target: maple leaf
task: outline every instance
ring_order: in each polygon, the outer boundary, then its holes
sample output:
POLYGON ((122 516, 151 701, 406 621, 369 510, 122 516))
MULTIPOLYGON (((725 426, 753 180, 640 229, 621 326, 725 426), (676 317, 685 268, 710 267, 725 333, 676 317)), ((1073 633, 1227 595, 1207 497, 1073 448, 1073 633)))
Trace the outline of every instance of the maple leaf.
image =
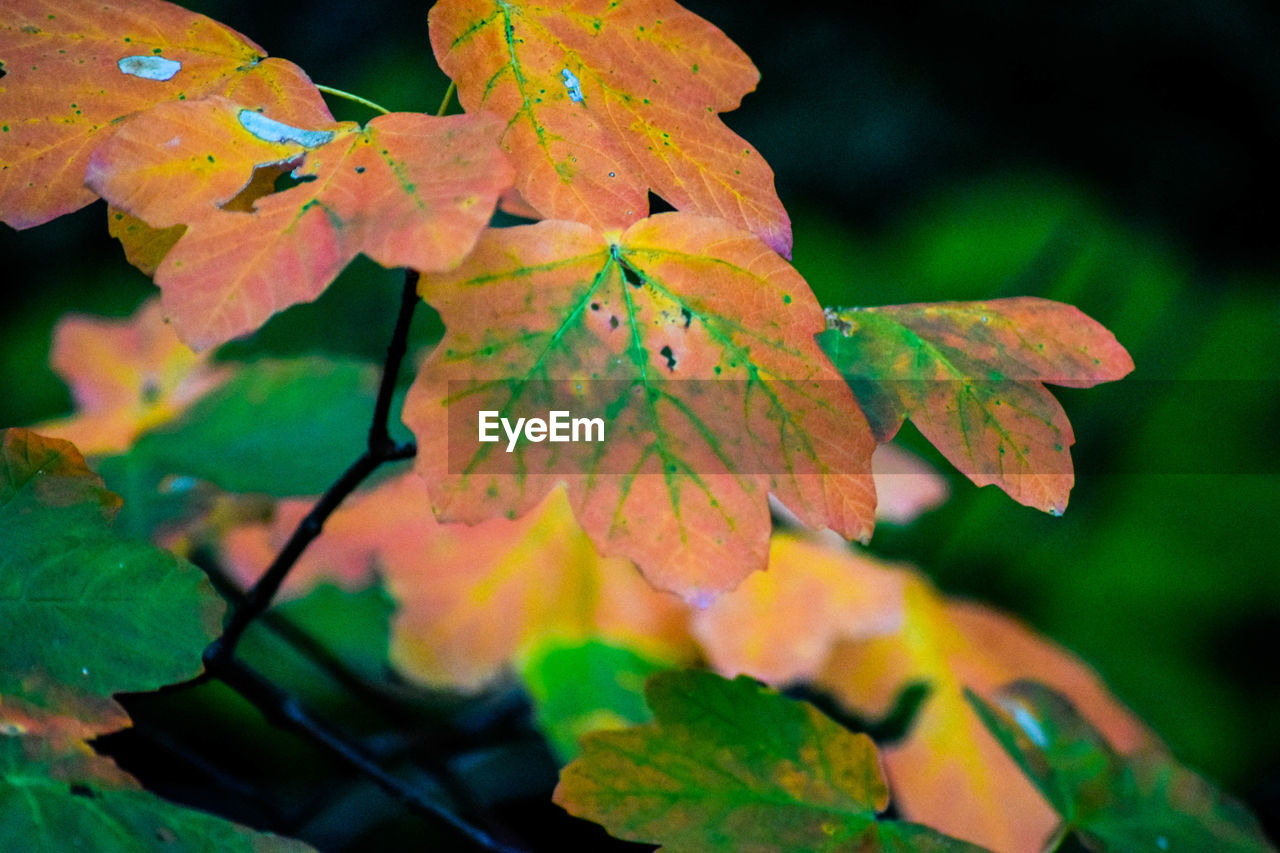
MULTIPOLYGON (((441 524, 433 517, 425 484, 410 472, 353 497, 328 518, 324 536, 311 546, 292 571, 284 591, 295 595, 322 580, 335 581, 349 589, 364 587, 378 572, 399 605, 392 627, 392 659, 405 674, 424 682, 474 690, 483 686, 540 643, 600 637, 617 641, 660 660, 685 661, 693 654, 683 604, 673 596, 651 589, 626 560, 600 557, 574 520, 562 490, 555 491, 535 510, 519 520, 494 519, 474 526, 441 524)), ((256 578, 310 507, 304 501, 282 501, 271 526, 248 526, 228 535, 227 561, 246 582, 256 578)))
POLYGON ((1017 681, 996 692, 994 706, 970 691, 966 697, 991 733, 1059 814, 1063 822, 1054 835, 1055 842, 1073 831, 1084 847, 1097 851, 1153 849, 1187 851, 1275 851, 1255 818, 1239 803, 1227 797, 1202 778, 1178 764, 1171 756, 1154 746, 1132 756, 1121 757, 1065 697, 1037 682, 1017 681))
POLYGON ((987 695, 1015 678, 1034 677, 1068 694, 1121 751, 1131 751, 1151 738, 1139 722, 1108 693, 1096 675, 1084 663, 1009 617, 977 604, 944 600, 922 577, 905 574, 905 617, 900 631, 856 642, 838 643, 817 682, 857 713, 879 718, 891 709, 899 692, 910 684, 925 681, 930 690, 905 739, 883 751, 886 767, 901 815, 958 837, 1001 851, 1040 851, 1057 823, 1052 812, 966 703, 965 689, 987 695))
POLYGON ((804 279, 758 239, 721 221, 672 212, 643 220, 621 234, 602 235, 587 225, 554 221, 487 232, 466 262, 452 273, 424 278, 419 289, 445 321, 446 335, 422 367, 405 403, 404 420, 419 438, 418 469, 427 480, 440 518, 473 523, 497 515, 520 516, 560 481, 565 481, 575 514, 602 553, 631 557, 654 585, 703 604, 766 563, 770 524, 766 493, 772 492, 809 527, 829 526, 847 538, 870 536, 875 498, 869 470, 874 441, 851 394, 813 340, 824 321, 804 279), (600 418, 604 441, 520 443, 510 452, 476 439, 480 411, 492 411, 513 419, 559 410, 600 418))
POLYGON ((5 430, 0 450, 0 617, 0 728, 82 739, 129 724, 113 693, 146 690, 191 677, 200 671, 200 654, 219 630, 223 605, 198 569, 162 550, 117 536, 109 525, 121 503, 87 467, 74 445, 19 429, 5 430))
POLYGON ((819 341, 855 391, 879 442, 890 440, 907 417, 963 473, 979 485, 996 484, 1020 503, 1061 515, 1074 480, 1070 451, 1074 436, 1063 409, 1043 383, 1081 388, 1119 379, 1134 369, 1132 360, 1110 332, 1072 306, 1031 296, 980 302, 950 302, 829 311, 832 327, 819 341))
POLYGON ((73 416, 34 427, 44 435, 71 441, 84 453, 95 456, 126 451, 142 432, 171 421, 192 403, 225 381, 231 375, 231 368, 210 366, 207 357, 191 352, 164 321, 155 299, 142 304, 130 318, 116 319, 74 315, 63 316, 54 328, 51 361, 54 371, 70 386, 77 411, 73 416))
POLYGON ((898 631, 903 621, 903 576, 882 562, 856 552, 788 534, 774 534, 771 543, 768 571, 758 572, 693 616, 692 629, 710 663, 723 674, 746 674, 776 685, 810 679, 820 674, 838 640, 855 640, 898 631))
POLYGON ((723 219, 755 233, 775 250, 789 257, 792 243, 790 222, 773 188, 773 172, 755 149, 721 123, 718 113, 734 109, 760 78, 747 56, 718 29, 670 0, 634 0, 605 4, 578 0, 538 3, 503 0, 442 0, 428 15, 432 45, 441 68, 457 82, 460 103, 469 111, 487 110, 508 121, 502 144, 517 166, 519 193, 545 218, 583 221, 605 229, 626 227, 647 215, 650 188, 675 208, 723 219))
POLYGON ((620 839, 657 843, 672 853, 713 850, 829 851, 854 850, 975 851, 979 849, 926 827, 875 818, 889 803, 889 791, 879 765, 876 748, 869 737, 846 730, 807 703, 788 699, 743 676, 731 682, 708 672, 659 672, 646 685, 646 698, 656 720, 623 730, 590 734, 583 739, 581 756, 563 770, 553 800, 571 813, 598 822, 620 839))
POLYGON ((199 350, 257 328, 277 311, 318 296, 353 258, 361 252, 382 265, 438 272, 453 267, 465 257, 491 216, 500 193, 511 184, 511 168, 496 145, 499 124, 491 115, 436 117, 402 112, 379 116, 363 127, 347 122, 296 127, 271 120, 240 103, 218 96, 201 100, 163 104, 148 111, 146 120, 128 123, 94 152, 85 180, 116 207, 161 230, 184 224, 186 230, 159 262, 154 279, 162 290, 164 310, 186 343, 199 350), (299 185, 252 200, 251 209, 236 200, 259 170, 289 164, 299 185))
POLYGON ((0 96, 0 219, 16 228, 29 228, 87 205, 97 197, 82 183, 92 151, 124 126, 122 120, 163 101, 219 94, 285 122, 308 124, 333 121, 320 94, 301 69, 287 61, 267 57, 262 48, 223 25, 169 3, 149 0, 87 4, 73 0, 5 0, 0 26, 0 66, 4 79, 0 96))

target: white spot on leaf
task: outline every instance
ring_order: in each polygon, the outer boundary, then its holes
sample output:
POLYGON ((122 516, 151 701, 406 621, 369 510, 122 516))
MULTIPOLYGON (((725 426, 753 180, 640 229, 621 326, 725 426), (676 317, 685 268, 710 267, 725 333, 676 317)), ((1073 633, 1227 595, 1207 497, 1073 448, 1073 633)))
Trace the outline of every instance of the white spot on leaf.
POLYGON ((334 137, 334 132, 322 130, 307 130, 291 126, 269 118, 262 114, 250 109, 242 109, 238 115, 239 122, 244 129, 261 140, 272 143, 292 142, 307 148, 314 148, 330 142, 334 137))
POLYGON ((182 67, 181 62, 156 55, 137 55, 121 58, 117 63, 120 71, 124 74, 154 81, 167 81, 174 77, 182 67))
POLYGON ((583 98, 579 80, 570 69, 566 68, 561 71, 562 80, 567 89, 570 100, 577 102, 581 102, 583 98))

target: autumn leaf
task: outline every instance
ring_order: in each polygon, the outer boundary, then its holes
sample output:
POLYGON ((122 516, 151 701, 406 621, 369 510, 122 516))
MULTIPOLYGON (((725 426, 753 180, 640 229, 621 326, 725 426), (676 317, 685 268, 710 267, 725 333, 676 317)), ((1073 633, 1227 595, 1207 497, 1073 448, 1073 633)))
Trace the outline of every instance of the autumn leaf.
POLYGON ((272 120, 239 102, 211 96, 202 100, 167 103, 149 110, 144 120, 130 122, 94 151, 85 180, 117 208, 140 219, 153 229, 187 228, 158 263, 154 279, 162 290, 164 310, 188 345, 200 350, 257 328, 278 310, 316 298, 358 253, 386 266, 441 272, 463 259, 492 215, 499 194, 511 184, 511 169, 495 142, 501 126, 488 115, 437 117, 402 112, 379 116, 364 126, 323 121, 297 127, 272 120), (237 198, 263 169, 283 171, 289 166, 298 185, 256 197, 249 204, 237 198))
POLYGON ((200 654, 220 628, 223 604, 198 569, 163 550, 116 536, 109 524, 120 504, 71 444, 16 428, 4 431, 0 469, 0 674, 0 729, 82 739, 129 724, 113 693, 148 690, 194 676, 200 671, 200 654))
MULTIPOLYGON (((434 519, 425 485, 416 475, 407 473, 351 498, 326 521, 325 534, 305 553, 291 573, 285 592, 295 595, 324 579, 351 589, 362 588, 378 571, 399 606, 392 626, 392 659, 406 675, 427 683, 474 690, 493 680, 513 661, 518 663, 540 643, 553 641, 574 642, 596 637, 615 641, 661 661, 683 662, 693 655, 683 606, 676 597, 652 590, 626 560, 601 558, 574 521, 561 489, 548 496, 541 506, 520 520, 494 519, 475 526, 441 524, 434 519)), ((281 502, 271 528, 245 527, 227 537, 228 562, 244 581, 254 580, 309 507, 302 501, 281 502)))
POLYGON ((600 732, 584 737, 581 756, 563 770, 553 800, 571 813, 602 824, 617 838, 658 844, 671 853, 720 850, 817 851, 855 850, 973 851, 979 849, 919 825, 877 820, 876 814, 888 806, 889 794, 871 738, 846 730, 808 704, 786 698, 745 677, 729 681, 709 672, 661 672, 649 680, 645 695, 656 720, 619 731, 600 732))
POLYGON ((445 0, 432 7, 429 18, 432 46, 441 68, 457 82, 459 98, 466 111, 492 111, 507 122, 501 142, 517 167, 519 192, 544 218, 574 220, 605 229, 624 228, 647 216, 650 189, 677 209, 718 218, 755 233, 775 250, 789 257, 792 243, 790 222, 773 188, 773 172, 757 151, 725 126, 717 115, 736 108, 744 95, 753 90, 760 76, 746 55, 717 28, 669 0, 635 0, 607 4, 568 0, 540 4, 498 0, 445 0))
POLYGON ((856 642, 839 642, 817 682, 853 711, 871 717, 882 717, 892 708, 900 691, 912 683, 927 681, 930 690, 904 741, 884 750, 885 763, 900 814, 955 836, 1007 853, 1040 851, 1057 824, 1054 814, 982 724, 964 698, 966 688, 985 696, 1017 677, 1034 677, 1069 695, 1121 752, 1131 751, 1151 738, 1139 722, 1108 693, 1096 675, 1075 657, 1006 616, 977 604, 943 599, 921 576, 905 575, 905 617, 900 631, 856 642))
POLYGON ((780 532, 772 537, 768 571, 755 573, 734 590, 721 596, 708 607, 693 615, 693 631, 712 666, 726 675, 745 674, 776 685, 812 679, 821 672, 838 641, 861 639, 899 631, 903 618, 903 575, 875 559, 856 552, 780 532))
POLYGON ((54 370, 70 387, 77 412, 70 417, 36 426, 46 436, 72 441, 83 453, 96 456, 126 451, 142 432, 169 422, 198 399, 225 381, 233 371, 227 367, 216 367, 181 343, 169 325, 164 322, 159 305, 149 300, 125 320, 66 314, 55 327, 50 361, 54 370))
POLYGON ((264 50, 238 33, 206 17, 158 0, 87 4, 73 0, 6 0, 0 24, 0 67, 4 80, 0 97, 0 219, 18 229, 34 226, 87 205, 97 197, 83 182, 92 151, 128 124, 121 121, 161 102, 220 94, 281 121, 297 124, 315 124, 333 121, 319 92, 297 65, 267 56, 264 50))
POLYGON ((70 753, 40 737, 0 735, 0 849, 28 853, 61 853, 68 850, 91 850, 97 853, 135 853, 140 850, 221 851, 228 853, 305 853, 314 849, 302 843, 241 826, 219 817, 168 802, 140 788, 108 758, 92 754, 86 746, 70 753))
POLYGON ((1214 789, 1207 781, 1183 767, 1160 749, 1150 748, 1130 757, 1121 757, 1066 698, 1037 682, 1017 681, 996 692, 993 705, 971 691, 966 697, 986 726, 1061 817, 1058 839, 1073 831, 1086 848, 1096 851, 1156 849, 1164 851, 1273 851, 1257 821, 1243 806, 1214 789))
POLYGON ((1132 360, 1110 332, 1072 306, 1030 296, 976 303, 937 303, 829 311, 831 330, 821 335, 821 344, 854 389, 879 441, 889 441, 907 417, 959 470, 979 485, 996 484, 1019 502, 1057 515, 1064 512, 1074 478, 1069 448, 1075 439, 1063 408, 1044 387, 1044 383, 1079 388, 1121 378, 1133 369, 1132 360))
POLYGON ((487 232, 472 255, 453 273, 425 278, 419 290, 444 318, 446 335, 422 368, 405 404, 404 420, 419 439, 418 469, 428 481, 437 513, 445 520, 473 523, 494 516, 524 514, 563 480, 578 519, 602 553, 631 557, 653 584, 703 604, 765 565, 770 527, 767 496, 770 491, 810 527, 828 526, 847 538, 867 538, 872 530, 875 497, 869 470, 873 439, 855 400, 812 339, 824 321, 804 279, 759 240, 720 221, 671 212, 639 222, 622 234, 602 235, 585 225, 555 221, 487 232), (600 419, 604 441, 489 443, 478 442, 479 412, 490 411, 509 419, 543 417, 555 409, 600 419))

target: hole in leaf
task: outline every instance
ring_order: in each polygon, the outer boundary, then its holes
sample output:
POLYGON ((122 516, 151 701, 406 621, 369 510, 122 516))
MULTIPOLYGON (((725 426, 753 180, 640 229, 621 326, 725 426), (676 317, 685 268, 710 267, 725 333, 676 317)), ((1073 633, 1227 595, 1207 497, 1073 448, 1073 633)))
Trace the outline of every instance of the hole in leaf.
POLYGON ((681 315, 684 321, 683 326, 686 330, 690 327, 692 319, 692 314, 687 307, 681 307, 681 315))
POLYGON ((660 350, 660 354, 666 359, 666 365, 670 371, 674 371, 677 361, 670 346, 665 344, 664 347, 660 350))
POLYGON ((292 169, 279 175, 274 182, 274 192, 279 193, 300 185, 316 180, 316 176, 312 175, 306 175, 299 177, 294 177, 292 169))
POLYGON ((650 215, 666 212, 672 212, 676 210, 673 206, 660 196, 650 191, 648 194, 648 202, 650 211, 650 215))
POLYGON ((618 319, 616 315, 610 317, 610 328, 615 329, 618 327, 619 323, 618 319))
POLYGON ((220 206, 224 210, 235 212, 253 212, 255 202, 267 196, 315 179, 312 175, 301 180, 292 178, 289 173, 302 163, 301 158, 284 164, 268 164, 255 167, 253 175, 244 188, 235 197, 220 206))
POLYGON ((69 791, 72 795, 87 798, 93 798, 96 796, 93 790, 89 787, 81 783, 74 783, 69 786, 69 791))
POLYGON ((642 286, 642 281, 638 273, 625 263, 621 265, 624 277, 627 283, 634 287, 638 288, 642 286))

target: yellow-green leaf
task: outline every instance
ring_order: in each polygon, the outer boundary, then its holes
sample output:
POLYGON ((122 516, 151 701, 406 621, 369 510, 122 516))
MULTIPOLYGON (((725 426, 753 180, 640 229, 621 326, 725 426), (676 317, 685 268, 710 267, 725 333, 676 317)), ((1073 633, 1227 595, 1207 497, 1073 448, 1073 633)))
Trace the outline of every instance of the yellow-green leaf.
POLYGON ((583 739, 581 756, 564 769, 553 800, 573 814, 601 823, 618 838, 659 844, 670 853, 707 853, 724 850, 791 851, 974 851, 982 849, 918 825, 877 820, 876 814, 888 806, 889 790, 881 772, 875 746, 866 735, 849 732, 807 703, 789 699, 744 676, 730 681, 708 672, 662 672, 650 678, 645 693, 655 721, 622 730, 593 733, 583 739))

